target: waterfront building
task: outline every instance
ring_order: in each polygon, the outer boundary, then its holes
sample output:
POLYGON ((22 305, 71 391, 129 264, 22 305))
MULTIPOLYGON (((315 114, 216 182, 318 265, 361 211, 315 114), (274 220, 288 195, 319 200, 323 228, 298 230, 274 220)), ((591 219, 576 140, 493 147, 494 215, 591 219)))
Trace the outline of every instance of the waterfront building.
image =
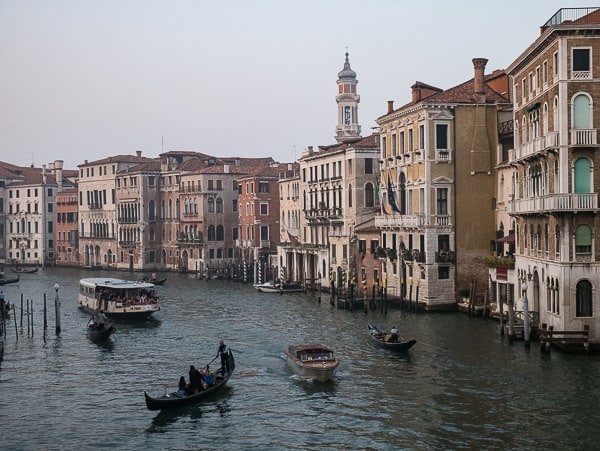
POLYGON ((161 243, 162 227, 158 212, 160 203, 160 162, 157 158, 125 168, 116 173, 115 180, 116 189, 115 193, 117 230, 117 252, 115 266, 118 269, 145 271, 155 271, 164 268, 164 262, 161 243))
POLYGON ((324 287, 346 285, 351 278, 356 278, 357 265, 356 258, 356 240, 354 229, 356 225, 375 215, 379 205, 376 199, 379 150, 379 141, 376 135, 361 137, 358 122, 358 105, 360 98, 357 93, 356 73, 352 70, 346 52, 344 67, 338 74, 338 93, 336 100, 338 107, 338 123, 336 127, 336 144, 318 147, 316 151, 310 145, 299 160, 299 192, 302 208, 298 241, 294 240, 291 235, 278 249, 278 257, 280 268, 286 279, 309 284, 320 283, 324 287))
POLYGON ((279 174, 280 221, 278 253, 278 257, 271 261, 270 266, 278 271, 271 278, 276 279, 281 277, 297 281, 303 280, 303 275, 304 271, 303 267, 304 259, 300 250, 302 247, 300 232, 304 214, 303 210, 302 199, 300 195, 301 191, 300 165, 296 162, 288 165, 287 169, 279 174), (296 250, 295 254, 296 260, 294 265, 287 265, 284 259, 284 254, 283 249, 296 250), (285 269, 281 271, 287 266, 295 271, 285 273, 285 269))
POLYGON ((10 166, 8 180, 5 184, 7 199, 6 226, 6 240, 7 244, 6 255, 6 263, 21 265, 38 265, 43 266, 55 264, 56 258, 56 194, 66 188, 73 186, 71 181, 63 179, 63 160, 56 160, 47 166, 42 164, 42 168, 10 166))
POLYGON ((80 223, 79 236, 79 247, 80 263, 84 266, 90 268, 102 267, 107 268, 115 268, 117 263, 118 247, 118 227, 116 201, 116 179, 119 172, 143 162, 149 162, 153 159, 143 157, 141 151, 137 151, 135 155, 123 155, 113 156, 91 162, 86 161, 79 165, 78 192, 79 216, 80 223))
POLYGON ((254 283, 261 283, 267 280, 273 279, 273 259, 277 254, 277 245, 280 239, 280 197, 279 175, 286 170, 288 164, 273 163, 248 174, 237 179, 239 194, 238 198, 239 220, 239 237, 236 241, 236 247, 240 249, 242 265, 253 265, 254 283))
POLYGON ((503 119, 501 112, 511 108, 508 93, 508 78, 505 72, 498 70, 485 76, 486 58, 474 58, 474 77, 458 86, 445 90, 417 81, 412 87, 412 100, 398 109, 389 101, 387 112, 376 120, 380 127, 381 151, 381 214, 375 218, 375 225, 381 229, 381 256, 384 263, 382 276, 386 281, 389 296, 415 296, 410 300, 429 310, 454 309, 458 290, 470 287, 473 281, 482 281, 485 292, 488 270, 484 263, 494 239, 495 168, 499 143, 498 125, 503 119))
POLYGON ((56 264, 59 266, 79 266, 79 235, 78 194, 77 187, 73 187, 57 193, 55 197, 56 201, 56 264))
POLYGON ((510 79, 514 102, 514 148, 509 153, 508 162, 513 169, 512 179, 505 181, 512 189, 508 210, 512 220, 508 230, 514 230, 515 246, 514 270, 508 272, 506 280, 497 277, 493 272, 495 293, 501 300, 507 290, 514 298, 518 310, 533 312, 534 325, 551 325, 556 330, 582 330, 586 325, 590 330, 590 340, 597 341, 600 335, 600 304, 598 300, 598 287, 600 283, 600 248, 597 244, 600 226, 598 214, 598 190, 600 185, 598 132, 600 121, 597 106, 600 102, 600 82, 598 78, 600 47, 600 8, 562 8, 541 27, 539 37, 521 53, 507 69, 510 79))

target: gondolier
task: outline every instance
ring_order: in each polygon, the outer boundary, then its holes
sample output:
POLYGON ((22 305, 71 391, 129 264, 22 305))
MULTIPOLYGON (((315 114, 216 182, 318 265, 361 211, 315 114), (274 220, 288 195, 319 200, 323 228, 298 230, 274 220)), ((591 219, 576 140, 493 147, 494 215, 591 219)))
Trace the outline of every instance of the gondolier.
POLYGON ((226 373, 229 374, 229 362, 227 348, 223 340, 220 340, 219 346, 218 348, 217 357, 221 356, 221 367, 224 375, 226 371, 226 373))

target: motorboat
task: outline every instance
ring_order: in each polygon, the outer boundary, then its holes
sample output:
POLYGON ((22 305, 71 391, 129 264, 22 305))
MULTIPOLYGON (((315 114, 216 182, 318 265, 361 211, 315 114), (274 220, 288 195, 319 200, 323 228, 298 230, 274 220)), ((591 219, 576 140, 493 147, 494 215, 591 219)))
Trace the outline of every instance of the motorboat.
POLYGON ((330 349, 320 344, 297 344, 293 345, 289 345, 285 352, 286 360, 289 367, 299 376, 323 382, 331 380, 340 363, 340 361, 334 356, 334 352, 330 349))

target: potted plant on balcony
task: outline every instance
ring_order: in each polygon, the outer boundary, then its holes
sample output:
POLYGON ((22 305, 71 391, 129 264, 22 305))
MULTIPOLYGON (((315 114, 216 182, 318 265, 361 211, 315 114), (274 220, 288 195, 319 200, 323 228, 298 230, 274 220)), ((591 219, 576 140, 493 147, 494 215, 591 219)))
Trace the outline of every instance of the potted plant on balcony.
POLYGON ((489 267, 497 267, 495 268, 501 267, 510 269, 514 269, 515 260, 512 256, 489 256, 485 258, 485 264, 489 267))

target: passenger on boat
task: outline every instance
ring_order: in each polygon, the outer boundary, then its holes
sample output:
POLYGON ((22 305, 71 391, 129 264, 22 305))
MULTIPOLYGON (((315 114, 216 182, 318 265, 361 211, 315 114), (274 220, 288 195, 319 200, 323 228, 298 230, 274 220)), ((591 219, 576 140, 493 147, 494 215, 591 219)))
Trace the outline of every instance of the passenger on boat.
POLYGON ((189 386, 191 390, 192 393, 196 393, 198 391, 203 389, 202 382, 202 377, 200 372, 196 369, 194 365, 190 365, 189 376, 189 382, 190 380, 189 386))
POLYGON ((94 322, 96 323, 97 327, 101 329, 105 327, 105 324, 107 320, 107 318, 102 309, 95 315, 94 316, 94 322))
POLYGON ((185 396, 188 394, 187 390, 188 390, 186 381, 184 376, 181 376, 179 381, 177 394, 180 396, 185 396))
POLYGON ((390 332, 391 334, 390 342, 397 343, 398 341, 399 336, 399 332, 395 326, 393 326, 390 332))
POLYGON ((214 383, 214 379, 213 375, 210 370, 209 366, 207 365, 201 372, 202 383, 202 387, 205 389, 209 387, 214 383))

